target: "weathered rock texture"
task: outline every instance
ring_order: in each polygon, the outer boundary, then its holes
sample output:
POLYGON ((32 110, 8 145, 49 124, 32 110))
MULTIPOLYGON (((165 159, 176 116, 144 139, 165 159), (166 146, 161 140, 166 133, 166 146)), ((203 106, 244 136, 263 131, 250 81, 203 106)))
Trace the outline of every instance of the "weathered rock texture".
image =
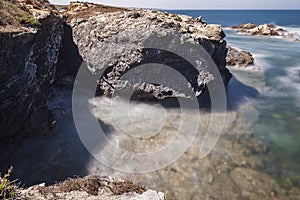
POLYGON ((253 65, 254 61, 254 59, 251 53, 246 51, 240 51, 236 49, 229 46, 227 46, 228 50, 228 53, 226 59, 227 65, 232 66, 240 66, 245 67, 251 65, 253 65))
POLYGON ((107 178, 94 176, 88 176, 83 178, 71 179, 55 185, 51 186, 45 186, 45 184, 36 185, 26 189, 19 189, 17 192, 19 198, 24 199, 38 200, 67 199, 75 199, 79 200, 83 199, 94 200, 136 200, 166 200, 164 193, 151 190, 147 190, 139 185, 133 183, 129 181, 121 180, 115 180, 111 178, 107 178))
POLYGON ((47 105, 47 96, 50 89, 50 85, 54 81, 59 51, 63 35, 62 18, 48 10, 46 15, 39 19, 39 25, 36 27, 17 27, 13 29, 6 29, 0 33, 0 50, 1 48, 0 64, 1 68, 0 73, 0 114, 0 138, 37 133, 41 134, 46 133, 50 133, 55 126, 55 122, 47 105))
MULTIPOLYGON (((231 75, 226 66, 225 58, 227 53, 225 35, 220 26, 204 24, 191 17, 159 12, 138 10, 132 11, 125 9, 85 3, 72 3, 65 14, 68 22, 63 19, 54 7, 44 0, 33 1, 29 0, 3 1, 2 3, 7 12, 1 19, 5 18, 6 14, 15 19, 1 27, 0 39, 1 51, 1 85, 0 89, 1 95, 1 122, 0 126, 1 138, 34 133, 49 133, 55 127, 55 122, 47 105, 47 98, 50 87, 54 81, 59 82, 69 75, 74 77, 82 62, 87 63, 88 71, 99 76, 98 94, 110 96, 114 93, 115 88, 123 88, 128 87, 136 91, 136 96, 147 96, 162 99, 169 97, 185 97, 190 98, 189 94, 183 93, 175 86, 182 86, 182 80, 166 78, 169 85, 148 83, 144 81, 130 80, 121 80, 122 76, 131 69, 142 64, 157 62, 173 67, 182 74, 190 83, 189 87, 199 96, 205 89, 207 84, 215 79, 214 75, 201 60, 198 69, 194 69, 186 60, 167 51, 159 51, 151 49, 147 49, 143 43, 155 34, 180 33, 179 42, 194 45, 202 45, 217 66, 224 82, 230 81, 231 75), (25 16, 30 18, 25 22, 19 20, 19 15, 15 16, 7 8, 14 5, 25 16)), ((156 74, 164 74, 162 68, 153 69, 156 74)), ((97 80, 93 84, 97 84, 97 80)))
POLYGON ((278 37, 295 40, 295 41, 299 41, 299 38, 295 35, 287 30, 280 28, 272 24, 267 24, 257 25, 250 23, 246 24, 244 24, 237 26, 231 26, 232 29, 236 29, 237 30, 236 32, 238 33, 252 35, 256 35, 267 36, 278 37))
MULTIPOLYGON (((225 35, 220 25, 206 25, 188 16, 178 15, 153 11, 148 11, 136 10, 134 11, 128 11, 104 13, 95 12, 88 18, 79 16, 71 19, 69 24, 73 31, 74 42, 78 46, 79 52, 83 59, 87 64, 88 70, 100 77, 98 92, 107 96, 112 96, 116 89, 122 89, 127 88, 136 91, 133 96, 149 97, 153 97, 157 99, 163 99, 169 97, 183 97, 190 98, 190 95, 179 91, 177 86, 183 85, 183 80, 175 80, 168 77, 167 85, 147 83, 146 81, 140 81, 125 79, 120 79, 124 74, 134 68, 140 65, 150 63, 158 63, 170 66, 180 72, 191 83, 191 89, 197 94, 201 94, 205 89, 206 85, 215 78, 206 67, 201 66, 196 70, 185 60, 177 55, 167 51, 159 51, 147 48, 145 43, 150 40, 150 44, 157 42, 161 35, 180 33, 179 39, 175 43, 178 47, 176 48, 182 48, 179 41, 185 41, 185 44, 196 45, 202 45, 217 66, 225 84, 231 79, 231 73, 227 70, 225 57, 227 52, 226 46, 225 35), (152 37, 157 33, 158 37, 152 37)), ((146 72, 159 75, 164 74, 163 68, 157 68, 153 67, 153 71, 146 72)), ((170 45, 169 41, 166 41, 166 46, 170 45)), ((163 43, 166 40, 161 39, 163 43)))

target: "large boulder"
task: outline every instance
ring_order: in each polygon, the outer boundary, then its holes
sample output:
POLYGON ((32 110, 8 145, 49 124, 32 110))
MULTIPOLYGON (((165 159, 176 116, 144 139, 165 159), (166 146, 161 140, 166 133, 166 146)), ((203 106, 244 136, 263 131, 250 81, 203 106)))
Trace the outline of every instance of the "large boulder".
POLYGON ((240 51, 232 47, 228 46, 227 45, 228 51, 228 55, 227 53, 226 61, 228 66, 240 66, 245 67, 251 65, 253 65, 254 61, 254 59, 251 53, 246 51, 240 51))

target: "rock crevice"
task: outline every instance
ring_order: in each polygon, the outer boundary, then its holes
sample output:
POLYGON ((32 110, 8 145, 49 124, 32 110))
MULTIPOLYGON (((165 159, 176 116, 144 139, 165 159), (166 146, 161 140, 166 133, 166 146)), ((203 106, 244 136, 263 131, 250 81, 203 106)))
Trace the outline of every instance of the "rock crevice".
POLYGON ((49 134, 55 126, 55 121, 47 105, 47 97, 49 93, 50 86, 53 82, 55 78, 56 66, 58 59, 59 50, 64 32, 61 17, 52 14, 40 20, 41 25, 37 28, 30 29, 29 31, 16 33, 8 32, 0 32, 1 55, 0 60, 1 68, 0 77, 1 81, 0 96, 1 100, 0 111, 1 111, 0 122, 1 137, 8 137, 20 135, 35 134, 49 134))

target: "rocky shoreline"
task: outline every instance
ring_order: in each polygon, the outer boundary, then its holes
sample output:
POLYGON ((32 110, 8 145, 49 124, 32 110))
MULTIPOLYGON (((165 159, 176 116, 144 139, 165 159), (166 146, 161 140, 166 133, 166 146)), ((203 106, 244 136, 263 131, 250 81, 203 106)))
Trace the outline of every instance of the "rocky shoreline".
MULTIPOLYGON (((172 43, 178 43, 185 40, 184 44, 173 49, 174 52, 178 48, 187 48, 186 51, 201 45, 216 64, 219 71, 225 84, 230 80, 231 75, 226 66, 226 43, 224 39, 225 35, 222 29, 219 25, 206 25, 190 17, 182 15, 175 15, 161 12, 144 10, 136 10, 132 11, 107 13, 96 13, 87 19, 79 17, 70 19, 69 24, 73 31, 73 39, 78 48, 80 54, 87 63, 89 70, 100 77, 98 88, 98 94, 103 94, 106 96, 112 96, 115 90, 123 90, 123 89, 135 91, 134 97, 145 98, 163 99, 173 97, 177 97, 190 98, 190 94, 181 92, 177 88, 185 85, 184 80, 167 80, 167 77, 162 77, 167 73, 161 68, 156 68, 155 72, 151 70, 145 74, 153 74, 153 77, 157 77, 162 76, 158 79, 165 81, 164 85, 158 85, 121 78, 128 71, 142 64, 157 63, 164 65, 170 66, 180 72, 190 82, 191 90, 200 93, 204 91, 207 84, 213 80, 213 74, 203 66, 198 66, 198 72, 184 60, 172 52, 163 50, 164 46, 168 46, 172 43), (162 45, 161 50, 151 49, 151 45, 162 45), (108 48, 109 50, 108 54, 103 54, 108 48), (94 30, 89 32, 85 30, 94 30), (150 45, 147 47, 147 41, 150 45), (115 52, 110 55, 109 52, 115 52)), ((75 15, 80 17, 82 11, 77 11, 75 15)))
MULTIPOLYGON (((164 54, 153 54, 149 51, 143 50, 143 46, 134 46, 135 39, 146 40, 151 33, 179 32, 187 38, 193 39, 198 45, 202 45, 214 61, 221 73, 224 83, 230 81, 231 75, 226 66, 226 43, 224 39, 225 35, 220 25, 208 25, 190 17, 146 10, 131 10, 84 3, 72 3, 65 12, 61 13, 53 6, 44 0, 36 1, 15 0, 13 3, 9 1, 1 1, 1 7, 3 11, 1 15, 0 41, 1 51, 1 69, 0 73, 1 79, 1 102, 0 109, 1 113, 0 136, 2 144, 1 148, 5 149, 6 142, 12 141, 16 143, 33 135, 42 135, 49 136, 54 133, 57 125, 56 119, 48 103, 50 93, 53 87, 60 86, 71 88, 77 71, 83 62, 88 63, 90 72, 103 73, 100 69, 96 69, 97 65, 102 65, 101 58, 105 58, 103 52, 109 43, 112 52, 117 52, 120 46, 128 52, 121 52, 114 57, 105 57, 109 62, 104 64, 110 67, 111 71, 106 71, 103 77, 99 82, 99 87, 104 95, 110 96, 112 93, 111 89, 120 85, 120 77, 133 66, 148 61, 160 59, 162 64, 173 64, 178 61, 178 57, 164 54), (28 21, 20 20, 11 11, 11 7, 28 18, 28 21), (117 48, 112 45, 116 39, 120 41, 117 48)), ((135 187, 132 183, 123 196, 100 192, 92 195, 84 191, 83 184, 87 178, 77 180, 74 190, 53 192, 58 186, 45 187, 43 184, 23 189, 18 189, 17 193, 26 199, 52 199, 53 197, 63 199, 71 197, 79 199, 83 198, 92 199, 103 198, 106 194, 108 199, 153 199, 162 200, 166 197, 161 193, 143 190, 142 194, 130 193, 135 187)), ((169 88, 164 88, 154 85, 150 86, 151 90, 143 87, 143 83, 139 83, 138 88, 148 95, 159 99, 178 96, 175 88, 170 96, 169 88)), ((201 69, 202 76, 196 73, 185 76, 190 79, 195 90, 205 90, 205 84, 213 80, 205 69, 201 69)), ((115 184, 113 180, 105 180, 97 178, 97 183, 115 184)), ((122 189, 122 185, 114 189, 122 189)), ((97 85, 97 79, 93 84, 97 85)), ((61 184, 65 185, 68 181, 61 184)))
MULTIPOLYGON (((77 71, 83 63, 87 73, 97 75, 98 79, 85 80, 98 87, 97 94, 111 97, 117 88, 128 88, 139 92, 134 97, 150 98, 158 100, 177 97, 190 99, 199 97, 183 93, 175 87, 138 82, 134 84, 128 84, 131 80, 120 79, 124 74, 138 65, 149 63, 157 60, 162 64, 171 66, 175 69, 179 69, 178 65, 189 66, 181 58, 166 51, 157 51, 149 50, 146 45, 138 43, 137 41, 147 41, 153 33, 160 35, 167 33, 180 33, 179 40, 193 47, 202 46, 215 64, 225 85, 231 80, 232 76, 226 65, 250 66, 255 61, 250 53, 227 46, 221 25, 208 24, 188 16, 148 10, 133 10, 86 3, 71 3, 67 10, 60 12, 46 1, 14 0, 15 9, 28 14, 26 20, 13 19, 6 21, 1 21, 0 36, 1 58, 0 84, 1 110, 0 139, 5 142, 0 147, 4 149, 7 143, 35 135, 51 136, 57 127, 57 119, 49 103, 52 88, 72 88, 77 71)), ((17 194, 24 199, 140 199, 166 200, 166 196, 158 190, 175 199, 198 198, 221 199, 294 199, 300 192, 295 188, 283 189, 274 178, 260 171, 264 165, 263 160, 251 152, 266 154, 268 149, 262 144, 251 138, 250 127, 234 127, 242 117, 229 112, 224 134, 214 151, 203 159, 198 159, 198 148, 192 148, 181 157, 180 161, 152 175, 146 174, 137 176, 145 185, 149 185, 158 191, 148 190, 131 182, 104 177, 92 176, 70 180, 50 186, 43 184, 17 190, 17 194), (224 150, 229 153, 224 156, 224 150), (198 185, 202 186, 200 191, 198 185)), ((179 70, 190 82, 189 88, 201 96, 206 90, 206 86, 214 81, 214 74, 200 64, 197 72, 185 68, 179 70)), ((175 125, 171 120, 166 132, 173 134, 175 125)), ((6 0, 1 2, 3 11, 12 5, 6 0)), ((146 148, 141 144, 136 144, 128 142, 130 148, 146 148)), ((182 80, 175 79, 169 85, 182 85, 182 80)), ((205 130, 207 123, 203 120, 198 132, 205 130)), ((163 70, 159 69, 150 73, 163 74, 163 70)), ((7 9, 6 17, 13 17, 7 9)), ((211 118, 208 113, 204 119, 211 118)), ((154 146, 161 141, 154 141, 154 146)), ((174 114, 174 119, 179 117, 174 114)))
MULTIPOLYGON (((204 24, 191 17, 146 10, 124 10, 92 4, 89 8, 86 3, 72 3, 63 17, 54 7, 49 6, 38 9, 33 2, 26 3, 26 1, 18 0, 16 6, 30 13, 33 18, 37 20, 39 24, 19 24, 12 29, 13 24, 3 25, 3 30, 0 34, 1 55, 1 103, 0 107, 1 115, 1 133, 0 138, 23 137, 28 135, 41 134, 48 135, 55 130, 56 122, 47 104, 47 99, 52 86, 57 83, 62 83, 69 77, 74 77, 82 63, 86 64, 89 72, 101 77, 99 81, 95 79, 93 85, 98 83, 98 93, 111 96, 115 88, 130 87, 134 90, 138 90, 140 95, 153 97, 157 99, 162 99, 170 97, 185 97, 190 98, 189 94, 183 94, 175 88, 171 88, 160 85, 148 85, 143 82, 128 86, 120 77, 126 72, 137 65, 148 63, 159 60, 160 64, 166 64, 178 68, 179 64, 188 65, 177 57, 169 54, 152 52, 144 49, 144 46, 135 45, 136 40, 145 41, 154 33, 164 34, 168 32, 172 33, 177 32, 181 34, 179 39, 187 39, 186 44, 194 45, 202 45, 216 65, 226 85, 232 76, 226 66, 226 57, 227 53, 225 35, 220 25, 204 24), (113 54, 104 55, 105 49, 110 49, 113 54), (103 72, 104 66, 107 70, 103 72), (88 10, 92 7, 92 11, 88 10)), ((191 88, 199 94, 205 91, 206 85, 213 80, 213 75, 204 66, 199 68, 200 73, 186 69, 181 72, 191 82, 191 88)), ((180 80, 174 85, 180 85, 180 80)))

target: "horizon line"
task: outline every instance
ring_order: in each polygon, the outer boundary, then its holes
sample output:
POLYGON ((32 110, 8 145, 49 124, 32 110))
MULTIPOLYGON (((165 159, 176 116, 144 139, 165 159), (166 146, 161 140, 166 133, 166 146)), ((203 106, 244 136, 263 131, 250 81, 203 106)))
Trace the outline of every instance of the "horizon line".
MULTIPOLYGON (((109 5, 105 4, 93 3, 94 4, 102 5, 107 6, 117 7, 122 8, 141 9, 158 10, 171 10, 169 11, 176 10, 207 10, 216 11, 220 10, 225 11, 223 10, 230 11, 268 11, 300 11, 300 9, 288 8, 283 8, 285 9, 279 8, 281 9, 277 8, 155 8, 151 7, 147 8, 139 7, 131 7, 121 6, 109 5)), ((71 1, 69 4, 60 4, 50 3, 53 5, 62 6, 66 6, 70 5, 71 1)), ((92 2, 85 2, 87 3, 91 3, 92 2)))

